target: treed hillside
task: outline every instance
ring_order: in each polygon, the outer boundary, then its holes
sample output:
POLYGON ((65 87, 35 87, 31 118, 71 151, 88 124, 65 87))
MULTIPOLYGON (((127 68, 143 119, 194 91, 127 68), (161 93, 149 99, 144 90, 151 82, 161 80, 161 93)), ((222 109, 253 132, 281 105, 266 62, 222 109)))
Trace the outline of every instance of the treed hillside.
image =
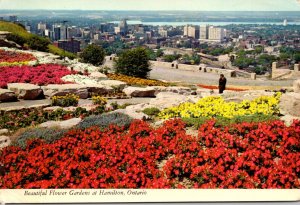
POLYGON ((77 57, 73 54, 56 47, 52 45, 50 40, 46 38, 33 34, 27 32, 25 28, 21 25, 9 22, 4 21, 0 21, 0 31, 7 31, 12 33, 8 36, 8 40, 10 40, 15 42, 23 47, 25 47, 36 50, 48 52, 65 57, 73 58, 77 57))

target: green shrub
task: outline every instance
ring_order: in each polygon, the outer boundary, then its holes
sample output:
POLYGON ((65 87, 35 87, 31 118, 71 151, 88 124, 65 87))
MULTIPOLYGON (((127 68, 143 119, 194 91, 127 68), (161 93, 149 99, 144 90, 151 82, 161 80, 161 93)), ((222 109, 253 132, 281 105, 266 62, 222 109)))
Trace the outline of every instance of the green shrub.
POLYGON ((25 149, 27 140, 32 139, 42 139, 46 141, 47 143, 51 143, 58 139, 59 139, 68 131, 64 129, 52 128, 31 128, 33 129, 29 129, 21 134, 22 135, 19 135, 15 142, 14 141, 13 145, 18 146, 25 149))
POLYGON ((111 124, 114 124, 118 126, 123 126, 128 127, 133 119, 128 116, 128 115, 121 113, 116 112, 114 113, 109 113, 97 116, 93 115, 86 118, 76 126, 80 129, 85 129, 93 126, 97 126, 103 129, 107 127, 111 124))
POLYGON ((149 108, 147 108, 142 111, 143 113, 149 116, 158 116, 158 115, 160 112, 161 111, 157 108, 153 107, 149 108))
POLYGON ((82 51, 82 53, 80 55, 81 61, 84 63, 89 63, 96 66, 102 65, 106 54, 105 55, 105 50, 101 47, 93 44, 88 46, 82 51))
POLYGON ((130 49, 132 50, 127 50, 121 53, 115 61, 114 67, 116 71, 116 73, 135 77, 143 78, 147 78, 148 74, 151 70, 150 68, 150 64, 148 56, 146 49, 139 47, 140 48, 130 49))

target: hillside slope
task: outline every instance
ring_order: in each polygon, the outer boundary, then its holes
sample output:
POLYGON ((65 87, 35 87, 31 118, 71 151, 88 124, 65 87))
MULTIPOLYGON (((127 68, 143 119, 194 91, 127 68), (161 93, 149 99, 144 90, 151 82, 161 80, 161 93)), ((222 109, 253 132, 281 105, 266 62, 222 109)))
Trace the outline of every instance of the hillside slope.
POLYGON ((35 50, 46 51, 47 51, 54 54, 59 55, 63 57, 75 58, 76 56, 73 54, 62 49, 56 47, 52 45, 49 39, 33 34, 27 32, 21 25, 9 22, 4 21, 0 21, 0 31, 7 31, 12 33, 12 35, 10 35, 8 40, 14 41, 22 46, 28 47, 35 50))

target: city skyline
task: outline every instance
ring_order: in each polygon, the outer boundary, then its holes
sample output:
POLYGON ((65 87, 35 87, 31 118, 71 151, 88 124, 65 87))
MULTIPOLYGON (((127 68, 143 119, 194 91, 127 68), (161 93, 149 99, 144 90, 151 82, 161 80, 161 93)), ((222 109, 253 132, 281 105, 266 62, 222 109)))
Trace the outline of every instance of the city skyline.
POLYGON ((28 10, 32 9, 61 10, 169 10, 212 11, 300 11, 300 0, 246 0, 213 0, 209 1, 205 0, 173 0, 171 5, 168 1, 154 0, 150 2, 146 0, 129 0, 125 1, 117 0, 111 0, 108 2, 105 0, 90 0, 86 1, 80 0, 64 0, 56 1, 52 0, 51 3, 38 0, 26 0, 26 2, 21 0, 0 0, 0 8, 6 10, 28 10))

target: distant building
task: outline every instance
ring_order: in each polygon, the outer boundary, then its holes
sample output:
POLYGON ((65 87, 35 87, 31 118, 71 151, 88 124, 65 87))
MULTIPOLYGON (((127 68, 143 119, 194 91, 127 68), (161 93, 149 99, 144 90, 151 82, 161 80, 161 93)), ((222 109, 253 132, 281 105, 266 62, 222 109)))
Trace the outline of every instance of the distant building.
POLYGON ((128 32, 128 27, 126 19, 122 20, 119 24, 119 26, 114 28, 114 30, 116 34, 121 34, 119 35, 125 36, 128 32))
POLYGON ((199 26, 186 25, 184 28, 184 36, 193 37, 191 38, 199 39, 200 32, 199 27, 199 26))
POLYGON ((51 40, 60 40, 61 30, 61 28, 59 26, 55 25, 53 25, 53 39, 51 40))
POLYGON ((80 29, 78 27, 74 26, 70 27, 68 27, 67 32, 67 36, 68 40, 70 38, 76 37, 80 37, 81 35, 80 29))
POLYGON ((80 52, 80 41, 76 40, 73 39, 75 38, 72 38, 68 40, 60 40, 55 43, 56 46, 67 51, 72 53, 76 53, 80 52))
POLYGON ((288 24, 288 22, 286 18, 283 22, 283 26, 287 26, 288 24))
POLYGON ((47 28, 46 23, 45 23, 39 22, 41 23, 38 23, 37 27, 39 31, 45 31, 47 28))
POLYGON ((168 31, 166 30, 162 27, 160 27, 158 31, 158 34, 162 37, 168 37, 168 31))
POLYGON ((209 40, 213 41, 222 42, 224 40, 225 34, 225 30, 222 28, 215 27, 211 26, 209 29, 209 40))
POLYGON ((4 17, 0 17, 0 21, 3 21, 4 19, 4 17))
POLYGON ((17 16, 13 15, 14 16, 9 16, 9 20, 10 22, 14 22, 18 21, 17 16))
POLYGON ((68 27, 64 25, 60 27, 60 40, 66 40, 68 37, 68 27))
POLYGON ((199 36, 200 40, 205 40, 209 38, 209 25, 201 25, 200 28, 200 35, 199 36))

